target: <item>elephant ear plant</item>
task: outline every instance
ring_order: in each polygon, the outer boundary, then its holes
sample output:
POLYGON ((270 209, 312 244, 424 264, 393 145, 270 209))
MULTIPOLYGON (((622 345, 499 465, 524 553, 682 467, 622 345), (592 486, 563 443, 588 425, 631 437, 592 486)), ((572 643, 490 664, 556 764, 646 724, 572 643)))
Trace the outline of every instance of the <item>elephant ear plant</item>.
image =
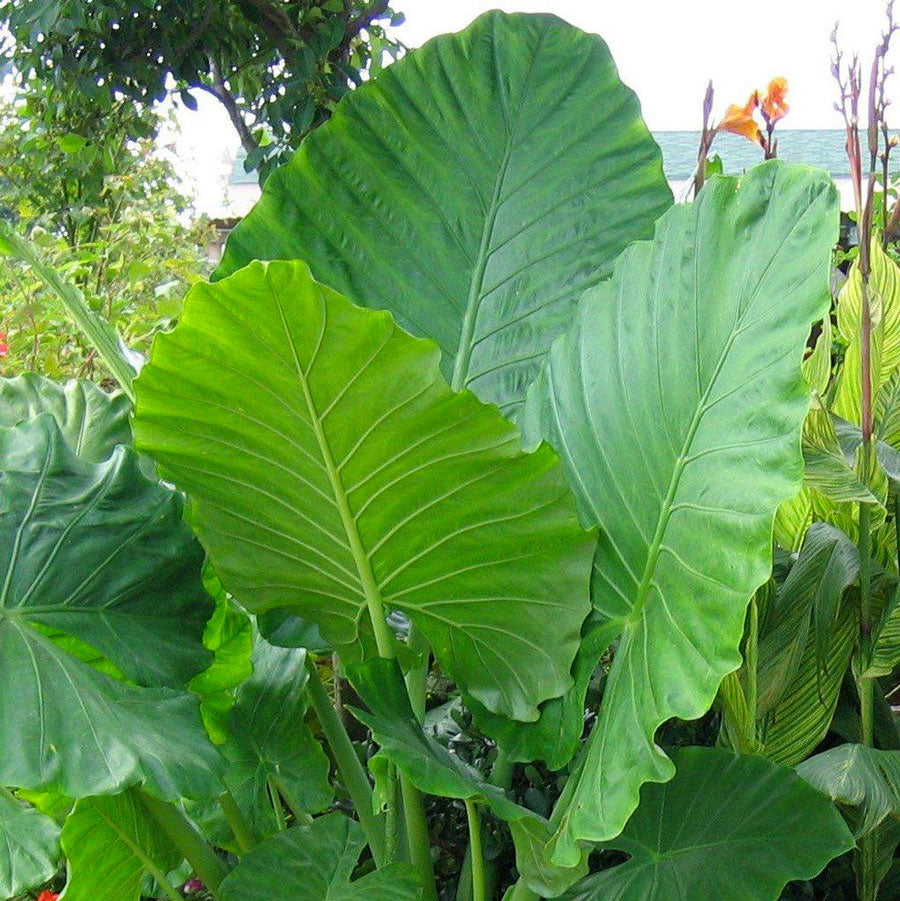
MULTIPOLYGON (((801 364, 811 326, 827 313, 830 250, 838 232, 837 193, 824 172, 771 161, 738 178, 713 177, 692 204, 673 207, 658 152, 602 41, 549 16, 488 14, 460 34, 437 38, 354 91, 267 183, 261 201, 233 233, 215 281, 192 289, 176 329, 157 338, 151 359, 133 381, 135 454, 124 415, 129 401, 28 379, 1 386, 15 402, 0 434, 8 487, 0 508, 7 558, 0 636, 18 669, 2 694, 4 826, 22 845, 0 875, 15 892, 48 875, 59 840, 70 869, 64 898, 137 901, 142 894, 178 898, 178 875, 194 870, 218 901, 475 898, 776 899, 789 881, 811 879, 855 841, 837 806, 849 796, 758 752, 740 729, 756 719, 756 685, 743 671, 762 648, 756 624, 772 578, 774 516, 803 486, 801 434, 810 399, 801 364), (488 751, 474 766, 427 723, 445 699, 488 751), (463 818, 470 838, 465 860, 449 861, 434 826, 463 818), (693 721, 722 726, 719 747, 675 747, 706 742, 693 721), (516 867, 501 870, 490 846, 511 841, 516 867), (549 788, 542 804, 520 786, 539 772, 549 788), (351 735, 371 745, 366 768, 351 735)), ((794 583, 829 577, 822 609, 833 610, 859 570, 798 563, 794 583)), ((888 819, 890 808, 864 806, 863 822, 888 819)))

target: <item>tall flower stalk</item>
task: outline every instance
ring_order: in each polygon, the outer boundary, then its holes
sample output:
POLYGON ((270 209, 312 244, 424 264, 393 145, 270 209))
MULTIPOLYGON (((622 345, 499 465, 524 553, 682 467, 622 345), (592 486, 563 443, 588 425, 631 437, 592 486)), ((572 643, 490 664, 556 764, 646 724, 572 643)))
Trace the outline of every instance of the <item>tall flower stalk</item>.
MULTIPOLYGON (((891 145, 886 116, 885 82, 893 70, 885 63, 891 39, 897 28, 892 18, 892 2, 887 5, 887 27, 875 52, 870 72, 867 102, 866 146, 868 173, 863 184, 863 155, 859 132, 860 124, 859 109, 862 92, 862 69, 856 54, 846 64, 837 40, 837 24, 832 34, 833 52, 832 71, 840 90, 840 101, 834 105, 843 117, 858 226, 859 254, 857 264, 861 285, 860 336, 861 402, 860 425, 862 439, 860 473, 864 485, 868 484, 874 473, 872 438, 873 426, 871 247, 877 236, 873 234, 873 216, 879 159, 882 165, 883 188, 885 199, 887 194, 888 159, 891 145), (881 137, 884 145, 879 156, 881 137)), ((874 678, 869 674, 872 651, 873 614, 871 599, 871 529, 869 504, 860 501, 858 509, 860 567, 859 572, 859 629, 856 678, 860 707, 860 743, 871 747, 874 743, 874 678)), ((860 839, 856 853, 860 895, 863 901, 874 901, 877 891, 876 861, 872 835, 860 839)))

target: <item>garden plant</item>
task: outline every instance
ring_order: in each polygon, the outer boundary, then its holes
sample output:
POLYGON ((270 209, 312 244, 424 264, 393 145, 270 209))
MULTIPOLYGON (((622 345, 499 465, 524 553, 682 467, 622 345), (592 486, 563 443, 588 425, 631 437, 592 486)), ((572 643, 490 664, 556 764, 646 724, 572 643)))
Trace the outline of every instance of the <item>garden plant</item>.
POLYGON ((550 15, 491 13, 408 54, 351 92, 266 182, 261 199, 231 235, 218 271, 191 289, 174 328, 156 335, 149 361, 139 368, 112 328, 30 243, 0 221, 0 249, 48 284, 120 387, 109 394, 90 381, 53 382, 35 372, 0 380, 0 814, 0 896, 44 887, 65 857, 66 877, 50 887, 66 901, 178 899, 194 887, 216 901, 443 899, 701 901, 900 896, 900 739, 888 698, 900 657, 897 526, 900 471, 900 272, 886 241, 888 185, 878 191, 891 25, 874 58, 869 94, 856 61, 835 60, 857 200, 858 252, 840 257, 847 279, 832 293, 839 197, 827 172, 780 161, 768 118, 763 162, 739 176, 701 174, 693 202, 675 204, 636 96, 620 80, 606 43, 550 15))

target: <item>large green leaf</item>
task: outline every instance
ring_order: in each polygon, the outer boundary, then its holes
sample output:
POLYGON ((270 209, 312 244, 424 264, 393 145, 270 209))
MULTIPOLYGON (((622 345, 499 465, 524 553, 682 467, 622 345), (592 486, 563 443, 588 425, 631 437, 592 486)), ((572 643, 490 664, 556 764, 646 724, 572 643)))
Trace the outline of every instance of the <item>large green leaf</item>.
POLYGON ((47 636, 60 631, 101 652, 126 676, 153 684, 178 684, 207 659, 199 639, 210 604, 200 582, 201 551, 182 521, 178 496, 141 475, 135 454, 120 447, 106 463, 93 464, 76 457, 67 447, 51 415, 46 414, 0 433, 0 655, 5 669, 0 699, 0 784, 53 789, 72 797, 111 792, 140 781, 166 798, 215 792, 218 759, 201 726, 195 698, 163 688, 137 688, 97 671, 47 636))
POLYGON ((381 749, 369 762, 378 786, 383 786, 388 763, 395 764, 417 788, 426 793, 442 797, 467 800, 487 806, 493 814, 507 822, 515 842, 517 870, 533 890, 557 895, 587 872, 587 853, 582 853, 572 866, 558 867, 546 858, 545 848, 553 834, 547 820, 507 798, 502 790, 486 781, 482 775, 425 733, 412 710, 398 663, 393 660, 375 659, 363 664, 352 665, 347 669, 351 682, 368 709, 364 711, 351 708, 354 716, 370 728, 381 749))
POLYGON ((182 857, 143 806, 137 793, 133 790, 115 796, 83 798, 77 802, 62 830, 62 843, 68 864, 68 878, 63 901, 138 901, 142 898, 141 887, 146 876, 163 877, 181 863, 182 857))
POLYGON ((659 220, 655 241, 634 244, 619 258, 612 280, 584 294, 574 325, 556 342, 538 380, 530 389, 523 420, 530 441, 545 438, 560 451, 578 498, 584 524, 601 525, 594 603, 605 616, 625 621, 580 782, 563 820, 556 861, 573 860, 578 840, 606 840, 618 834, 636 806, 641 783, 667 781, 674 773, 672 763, 652 741, 658 725, 673 717, 693 720, 708 709, 724 676, 738 667, 745 612, 752 593, 767 579, 771 568, 773 519, 779 503, 797 493, 802 475, 799 435, 809 400, 800 365, 809 327, 827 308, 829 254, 837 232, 837 193, 825 173, 775 161, 756 167, 741 179, 714 177, 693 204, 673 208, 659 220))
POLYGON ((627 862, 588 877, 565 896, 566 901, 691 901, 702 899, 721 901, 776 901, 787 881, 815 877, 831 859, 853 847, 853 838, 836 809, 792 771, 758 757, 738 756, 719 748, 684 748, 675 752, 676 774, 669 784, 644 786, 640 804, 620 837, 606 845, 631 855, 627 862))
POLYGON ((444 374, 456 389, 466 387, 507 411, 517 408, 553 338, 566 327, 581 290, 609 275, 613 261, 632 240, 648 237, 658 216, 672 204, 658 149, 641 118, 637 97, 620 82, 606 43, 551 16, 486 13, 460 34, 440 36, 343 98, 330 121, 311 134, 291 161, 267 179, 262 199, 231 235, 218 274, 229 274, 254 259, 304 259, 317 278, 361 305, 390 310, 400 325, 440 344, 444 374))
POLYGON ((117 444, 131 445, 130 415, 131 403, 124 393, 108 394, 94 383, 86 380, 71 380, 62 384, 40 377, 32 372, 9 379, 0 379, 0 427, 12 426, 46 412, 53 416, 70 448, 79 456, 92 462, 102 462, 109 458, 117 444))
POLYGON ((13 616, 27 614, 28 621, 69 633, 107 656, 128 677, 145 685, 184 685, 212 656, 202 647, 202 635, 213 605, 202 584, 203 551, 182 519, 179 497, 141 475, 135 454, 121 450, 105 464, 92 464, 75 457, 52 419, 44 413, 39 418, 0 433, 5 475, 4 503, 0 509, 2 591, 0 601, 6 626, 15 628, 13 616))
POLYGON ((232 711, 229 741, 221 748, 229 764, 225 780, 251 828, 259 836, 267 836, 277 831, 278 825, 270 800, 270 793, 282 792, 306 812, 318 812, 328 807, 333 795, 329 780, 329 763, 321 747, 304 721, 307 706, 305 688, 307 677, 305 650, 274 647, 259 639, 253 652, 253 675, 237 689, 232 711))
POLYGON ((11 898, 50 879, 58 869, 60 829, 53 819, 31 806, 20 801, 4 789, 0 788, 0 847, 4 848, 0 854, 0 897, 11 898))
POLYGON ((313 280, 302 262, 255 263, 224 281, 192 290, 177 329, 157 338, 152 360, 136 383, 139 398, 135 429, 139 446, 158 461, 166 476, 192 495, 192 521, 227 589, 252 612, 285 607, 320 625, 326 638, 348 654, 372 651, 385 608, 403 610, 430 642, 443 668, 488 708, 519 719, 536 719, 538 704, 567 690, 581 625, 589 610, 588 583, 595 536, 581 531, 558 459, 548 447, 524 455, 516 428, 468 392, 453 393, 439 375, 437 347, 403 332, 386 313, 360 309, 313 280))
POLYGON ((315 819, 310 825, 296 826, 265 841, 250 851, 222 883, 217 896, 221 901, 272 901, 278 897, 293 901, 418 901, 423 893, 413 870, 406 864, 392 864, 350 882, 358 858, 365 844, 362 827, 355 821, 335 813, 315 819))

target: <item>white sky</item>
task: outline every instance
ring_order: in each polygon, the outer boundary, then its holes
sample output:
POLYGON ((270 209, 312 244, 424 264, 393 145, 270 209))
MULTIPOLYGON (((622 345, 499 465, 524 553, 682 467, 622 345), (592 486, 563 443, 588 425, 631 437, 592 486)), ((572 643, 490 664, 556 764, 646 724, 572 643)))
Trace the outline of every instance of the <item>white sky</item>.
MULTIPOLYGON (((830 32, 835 21, 841 19, 840 38, 846 52, 860 51, 867 74, 872 51, 884 24, 884 0, 628 0, 402 0, 395 0, 395 8, 406 13, 406 22, 396 30, 400 39, 413 48, 439 33, 461 29, 482 12, 497 7, 507 11, 552 12, 586 30, 601 34, 609 44, 623 80, 637 92, 651 130, 699 129, 702 96, 709 77, 715 82, 717 116, 731 103, 744 102, 753 89, 764 86, 772 76, 783 75, 789 80, 790 116, 781 124, 790 128, 837 128, 841 123, 833 109, 835 87, 830 74, 830 32)), ((180 111, 181 134, 177 146, 185 171, 197 172, 195 189, 202 210, 212 194, 220 193, 223 168, 238 142, 223 110, 208 95, 200 94, 198 112, 180 111)), ((890 92, 895 99, 895 125, 900 126, 900 34, 896 35, 893 55, 899 67, 890 92)))

